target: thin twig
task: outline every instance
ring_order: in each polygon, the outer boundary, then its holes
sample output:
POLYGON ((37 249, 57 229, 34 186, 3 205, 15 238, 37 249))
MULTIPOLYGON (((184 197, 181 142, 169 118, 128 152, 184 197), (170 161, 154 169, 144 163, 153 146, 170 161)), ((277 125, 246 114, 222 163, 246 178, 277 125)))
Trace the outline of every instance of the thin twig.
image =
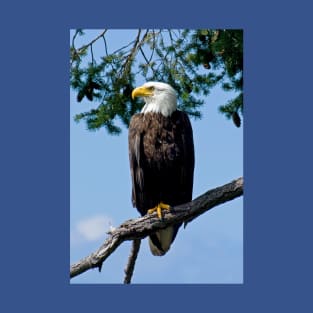
POLYGON ((79 33, 79 30, 76 30, 75 34, 73 35, 72 42, 72 47, 75 49, 74 43, 76 38, 79 33))
MULTIPOLYGON (((83 50, 89 47, 90 45, 91 50, 92 60, 92 64, 94 63, 94 59, 92 47, 93 43, 97 41, 98 39, 102 37, 104 38, 104 36, 107 31, 107 29, 106 29, 102 32, 95 38, 90 42, 77 49, 75 48, 74 43, 75 39, 79 32, 77 29, 72 39, 72 47, 74 50, 75 55, 79 56, 79 53, 83 50)), ((70 64, 71 68, 74 61, 74 58, 72 58, 72 59, 70 64)))
POLYGON ((105 48, 106 56, 108 56, 108 52, 107 43, 105 37, 106 36, 102 36, 102 37, 104 41, 105 48))
POLYGON ((107 29, 104 30, 104 31, 100 33, 97 37, 92 40, 87 44, 84 45, 80 48, 76 50, 79 51, 83 50, 88 47, 92 45, 99 39, 104 36, 107 31, 107 29))
POLYGON ((135 43, 135 40, 133 40, 126 45, 118 49, 113 52, 112 53, 112 54, 116 54, 132 45, 133 44, 135 43))
POLYGON ((71 266, 70 273, 71 278, 76 276, 92 268, 98 268, 100 270, 103 263, 115 250, 121 243, 127 240, 142 239, 158 230, 163 229, 171 225, 182 223, 186 224, 210 209, 218 205, 234 199, 242 195, 243 193, 243 178, 241 177, 225 185, 208 191, 192 201, 185 204, 173 207, 170 211, 164 212, 163 219, 159 219, 157 214, 146 215, 140 218, 129 220, 125 222, 113 231, 97 251, 79 261, 71 266))
POLYGON ((92 65, 94 65, 94 60, 93 47, 94 46, 90 45, 90 50, 92 58, 92 65))
POLYGON ((139 239, 134 239, 132 243, 132 247, 130 255, 128 259, 128 262, 124 271, 125 273, 124 284, 130 284, 134 269, 135 264, 138 254, 140 248, 141 240, 139 239))
POLYGON ((150 61, 148 60, 142 48, 143 47, 139 47, 139 49, 146 62, 146 65, 149 66, 154 76, 156 75, 156 73, 153 67, 153 65, 151 65, 151 58, 150 61))

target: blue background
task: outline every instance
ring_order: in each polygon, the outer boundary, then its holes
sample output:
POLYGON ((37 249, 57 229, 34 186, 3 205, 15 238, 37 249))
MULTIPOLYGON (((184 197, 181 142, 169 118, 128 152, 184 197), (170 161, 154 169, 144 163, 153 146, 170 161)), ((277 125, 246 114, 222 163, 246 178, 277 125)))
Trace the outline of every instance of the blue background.
POLYGON ((54 312, 59 311, 82 312, 103 309, 148 311, 173 310, 177 311, 252 312, 306 312, 311 307, 312 251, 312 206, 310 202, 312 169, 312 114, 311 92, 312 80, 311 12, 305 1, 289 2, 282 5, 267 1, 248 4, 239 1, 176 3, 167 1, 115 3, 77 1, 65 4, 28 2, 14 3, 1 10, 2 35, 1 42, 1 201, 1 308, 5 312, 54 312), (77 27, 147 27, 156 25, 180 28, 243 28, 245 32, 245 159, 244 236, 245 240, 244 285, 179 285, 175 286, 141 285, 132 286, 106 285, 89 286, 70 285, 68 279, 69 242, 63 239, 67 237, 69 222, 68 208, 69 204, 69 114, 68 61, 69 29, 77 27))

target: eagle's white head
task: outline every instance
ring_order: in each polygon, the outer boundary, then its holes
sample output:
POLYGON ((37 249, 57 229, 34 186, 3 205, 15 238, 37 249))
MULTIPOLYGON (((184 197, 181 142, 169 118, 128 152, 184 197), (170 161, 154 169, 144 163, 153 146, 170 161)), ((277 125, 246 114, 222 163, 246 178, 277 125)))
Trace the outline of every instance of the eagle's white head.
POLYGON ((175 90, 169 85, 165 83, 159 82, 148 82, 143 85, 134 89, 132 93, 132 98, 139 97, 143 97, 145 104, 140 113, 147 113, 149 112, 160 113, 165 116, 169 116, 176 110, 177 106, 177 99, 175 90))

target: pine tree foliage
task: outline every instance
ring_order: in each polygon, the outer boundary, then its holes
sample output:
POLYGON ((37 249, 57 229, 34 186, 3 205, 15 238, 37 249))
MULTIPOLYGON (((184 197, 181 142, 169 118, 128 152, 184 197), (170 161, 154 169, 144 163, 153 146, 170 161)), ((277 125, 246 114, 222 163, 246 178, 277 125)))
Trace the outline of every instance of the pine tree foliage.
POLYGON ((78 102, 81 102, 84 98, 96 104, 95 108, 75 116, 76 121, 86 120, 88 130, 94 130, 105 127, 110 134, 120 134, 121 128, 115 124, 118 119, 127 127, 132 115, 141 109, 142 103, 139 99, 131 99, 131 93, 139 77, 145 81, 161 81, 169 83, 177 91, 179 109, 196 118, 201 118, 201 106, 212 88, 218 84, 226 91, 236 91, 236 97, 218 108, 227 118, 231 118, 236 126, 240 127, 240 117, 243 113, 243 30, 136 30, 135 38, 128 44, 113 52, 109 52, 109 42, 107 42, 106 35, 109 30, 105 30, 89 43, 80 47, 76 47, 76 36, 84 36, 83 30, 77 29, 72 37, 70 51, 70 86, 76 93, 78 102), (93 51, 93 46, 98 41, 103 41, 103 56, 96 60, 93 51))

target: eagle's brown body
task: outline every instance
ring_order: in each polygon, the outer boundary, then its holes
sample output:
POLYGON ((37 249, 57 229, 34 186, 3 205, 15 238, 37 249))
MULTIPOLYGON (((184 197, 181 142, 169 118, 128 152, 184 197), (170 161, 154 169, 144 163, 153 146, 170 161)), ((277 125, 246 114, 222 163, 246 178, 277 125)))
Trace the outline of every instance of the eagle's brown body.
MULTIPOLYGON (((173 206, 188 202, 192 200, 193 177, 194 167, 194 150, 192 128, 187 114, 176 109, 171 115, 167 117, 159 113, 152 112, 135 114, 131 120, 129 128, 129 154, 132 183, 132 200, 133 206, 137 208, 141 215, 145 215, 147 211, 162 202, 173 206)), ((163 255, 166 251, 163 250, 158 241, 162 240, 155 235, 149 236, 152 242, 160 251, 159 255, 163 255)), ((174 240, 180 225, 178 225, 172 229, 170 244, 174 240)))

